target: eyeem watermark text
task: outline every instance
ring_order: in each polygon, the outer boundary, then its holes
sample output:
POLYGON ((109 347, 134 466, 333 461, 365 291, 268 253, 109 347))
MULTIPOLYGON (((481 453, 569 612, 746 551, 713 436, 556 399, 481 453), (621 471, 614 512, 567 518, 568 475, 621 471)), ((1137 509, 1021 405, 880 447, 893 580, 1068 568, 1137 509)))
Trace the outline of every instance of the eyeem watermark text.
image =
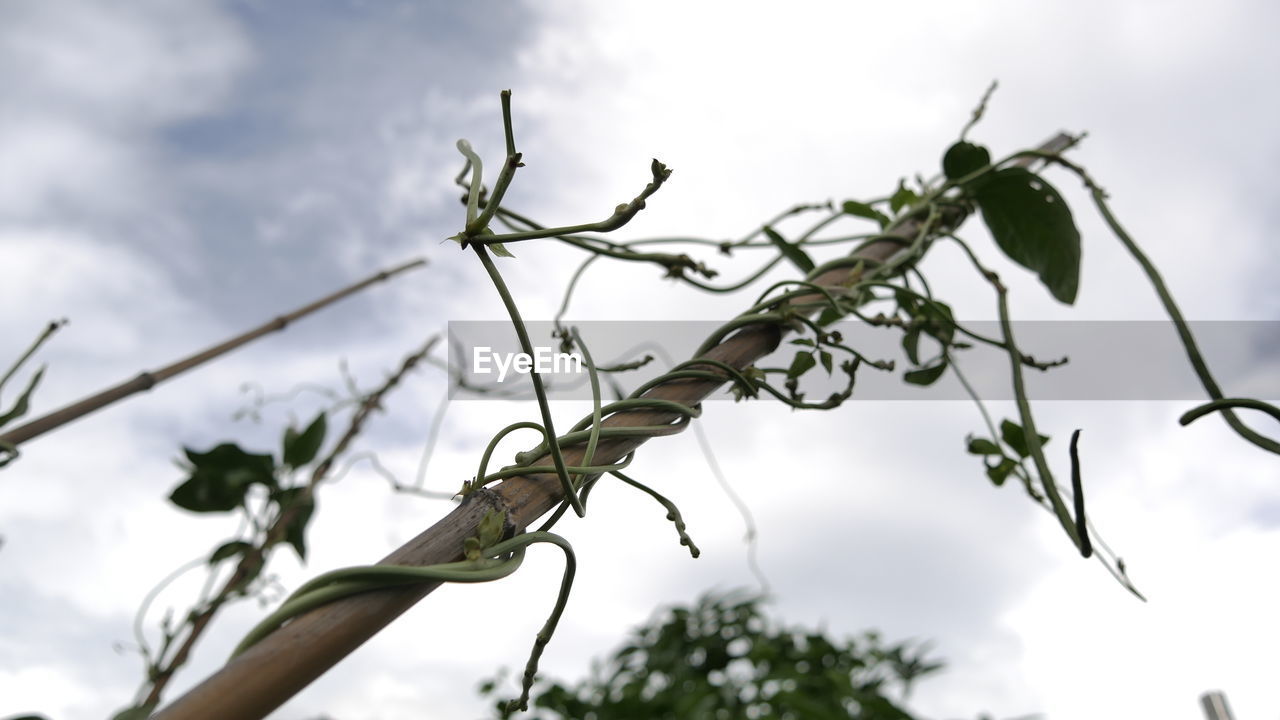
POLYGON ((472 372, 476 374, 487 375, 497 371, 499 382, 503 382, 509 371, 524 375, 534 371, 539 374, 582 373, 582 356, 578 353, 555 352, 549 347, 535 347, 533 355, 521 352, 517 353, 495 352, 490 346, 475 346, 472 353, 472 372))

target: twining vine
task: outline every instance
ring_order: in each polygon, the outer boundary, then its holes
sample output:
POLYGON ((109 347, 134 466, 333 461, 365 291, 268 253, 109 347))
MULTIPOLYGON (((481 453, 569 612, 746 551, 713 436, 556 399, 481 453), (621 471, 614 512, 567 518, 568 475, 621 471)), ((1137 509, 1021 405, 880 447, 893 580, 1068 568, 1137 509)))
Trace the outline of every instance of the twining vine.
MULTIPOLYGON (((883 199, 795 205, 737 241, 659 237, 620 243, 597 235, 624 227, 670 179, 671 169, 654 159, 647 186, 601 221, 549 228, 501 205, 523 159, 515 144, 509 91, 501 94, 506 155, 491 190, 483 184, 482 159, 464 139, 457 146, 465 161, 457 180, 466 190, 464 227, 451 238, 473 253, 504 305, 523 352, 533 355, 532 342, 517 302, 499 270, 515 243, 542 240, 560 241, 589 254, 572 275, 555 321, 559 341, 582 354, 592 392, 592 412, 562 434, 557 433, 543 377, 529 373, 539 418, 511 424, 497 433, 481 454, 475 476, 463 482, 459 497, 489 492, 488 486, 516 477, 549 476, 557 480, 562 501, 538 529, 520 533, 503 510, 489 511, 458 553, 463 560, 423 567, 387 565, 340 569, 304 584, 243 640, 237 655, 307 610, 355 594, 404 584, 490 581, 512 574, 533 544, 550 544, 562 549, 567 560, 560 590, 527 662, 520 697, 505 705, 506 712, 526 709, 539 658, 566 607, 576 566, 569 542, 550 530, 570 510, 584 517, 592 488, 607 474, 655 498, 694 558, 700 554, 673 502, 625 473, 637 446, 650 437, 678 434, 701 414, 701 406, 653 396, 656 390, 685 383, 725 384, 738 401, 768 396, 795 409, 834 409, 853 397, 859 368, 895 372, 894 361, 866 357, 831 325, 847 317, 901 330, 906 383, 926 387, 953 371, 979 407, 987 435, 967 438, 968 452, 981 458, 986 476, 997 486, 1015 476, 1035 503, 1048 510, 1083 557, 1096 556, 1123 585, 1137 595, 1121 561, 1098 536, 1086 514, 1077 429, 1070 442, 1071 488, 1057 484, 1044 449, 1050 438, 1038 432, 1023 378, 1024 368, 1048 371, 1066 360, 1040 361, 1020 350, 1013 333, 1007 288, 957 233, 964 219, 978 211, 1003 254, 1036 274, 1055 300, 1072 305, 1079 287, 1081 238, 1064 198, 1033 166, 1058 166, 1083 181, 1101 216, 1147 275, 1177 329, 1193 367, 1212 400, 1184 415, 1183 424, 1220 412, 1234 431, 1263 450, 1280 453, 1280 444, 1245 425, 1235 411, 1249 409, 1280 419, 1280 409, 1257 400, 1226 397, 1204 364, 1191 333, 1154 267, 1114 218, 1102 189, 1084 170, 1061 155, 1084 136, 1060 136, 1039 149, 1017 152, 993 162, 988 149, 965 139, 986 109, 987 94, 942 160, 941 177, 901 182, 883 199), (745 311, 712 332, 694 356, 609 403, 602 399, 602 382, 621 387, 614 375, 641 366, 647 359, 598 367, 578 329, 561 323, 584 272, 601 258, 658 265, 667 277, 709 292, 741 292, 785 261, 802 273, 803 279, 774 282, 745 311), (995 293, 1001 336, 985 337, 956 320, 949 305, 935 296, 918 265, 937 242, 955 242, 995 293), (957 362, 974 343, 997 347, 1007 353, 1018 418, 993 421, 957 362), (719 346, 764 328, 778 341, 790 333, 794 354, 779 366, 735 365, 712 356, 719 346), (766 251, 770 257, 740 280, 717 286, 717 271, 686 253, 650 250, 668 244, 723 253, 766 251), (489 466, 504 438, 521 431, 538 432, 539 444, 515 455, 514 462, 495 470, 489 466), (844 388, 820 399, 809 399, 801 383, 815 369, 844 377, 844 388), (818 263, 809 252, 832 246, 850 246, 849 255, 818 263), (835 234, 833 227, 848 220, 870 221, 875 231, 835 234), (788 238, 782 225, 807 219, 810 226, 788 238), (937 347, 931 358, 921 352, 924 337, 937 347), (628 448, 617 456, 602 450, 608 443, 628 448), (581 460, 565 459, 570 447, 581 460)), ((219 551, 243 561, 258 549, 248 546, 219 551)))

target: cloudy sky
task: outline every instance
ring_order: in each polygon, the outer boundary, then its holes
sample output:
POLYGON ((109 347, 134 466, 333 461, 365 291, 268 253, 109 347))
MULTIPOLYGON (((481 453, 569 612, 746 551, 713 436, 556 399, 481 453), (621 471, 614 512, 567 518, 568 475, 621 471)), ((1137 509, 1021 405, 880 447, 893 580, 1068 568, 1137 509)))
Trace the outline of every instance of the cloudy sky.
MULTIPOLYGON (((833 3, 496 3, 18 0, 4 4, 0 50, 0 363, 16 355, 50 318, 72 320, 40 357, 50 367, 33 408, 37 414, 239 331, 383 267, 422 255, 432 263, 158 389, 29 444, 0 482, 0 714, 36 710, 64 720, 101 718, 127 703, 141 679, 141 661, 128 651, 133 614, 149 587, 236 531, 231 520, 188 516, 166 504, 181 446, 204 449, 226 439, 268 451, 290 418, 309 418, 323 401, 312 393, 266 409, 261 424, 232 420, 250 380, 277 394, 304 382, 339 387, 342 358, 367 388, 449 320, 501 320, 505 313, 472 255, 440 241, 460 229, 455 140, 465 136, 495 167, 503 151, 497 92, 513 90, 517 140, 526 157, 507 204, 550 224, 600 219, 642 187, 654 156, 676 173, 623 235, 737 237, 793 203, 878 197, 917 172, 930 176, 991 79, 1002 84, 974 137, 1002 155, 1066 129, 1091 133, 1075 155, 1112 194, 1115 209, 1160 266, 1190 319, 1280 320, 1279 260, 1272 243, 1280 103, 1270 81, 1280 64, 1276 8, 1264 2, 833 3)), ((927 401, 853 402, 832 413, 793 413, 770 403, 710 403, 702 421, 727 477, 756 515, 760 557, 780 618, 845 634, 876 626, 890 638, 926 638, 950 668, 919 686, 912 706, 926 717, 1199 718, 1198 694, 1222 688, 1240 718, 1280 717, 1275 668, 1280 465, 1209 419, 1181 429, 1175 419, 1191 402, 1051 402, 1038 407, 1056 468, 1066 472, 1065 437, 1082 427, 1091 515, 1151 602, 1141 604, 1069 547, 1056 523, 1012 487, 993 489, 962 443, 982 422, 970 403, 927 401)), ((622 487, 601 487, 588 517, 561 525, 581 557, 576 593, 542 668, 574 679, 661 604, 689 601, 709 588, 752 587, 741 522, 689 433, 642 450, 634 472, 679 502, 704 557, 690 561, 657 508, 622 487)), ((481 716, 474 686, 501 666, 519 668, 552 600, 561 560, 537 549, 517 576, 492 586, 444 587, 272 716, 350 720, 481 716)), ((448 504, 397 494, 363 464, 322 493, 306 569, 281 553, 276 570, 284 588, 325 569, 377 560, 445 513, 448 504)), ((966 232, 1012 287, 1019 319, 1159 319, 1154 294, 1093 213, 1074 178, 1051 176, 1076 210, 1085 245, 1080 299, 1073 309, 1055 303, 1030 275, 1002 261, 977 223, 966 232)), ((662 279, 656 269, 597 265, 580 286, 571 320, 725 319, 745 307, 744 296, 709 297, 662 279)), ((396 393, 360 443, 398 477, 413 479, 444 380, 427 369, 396 393)), ((456 490, 493 431, 535 412, 529 404, 453 403, 426 478, 430 488, 456 490)), ((502 266, 527 318, 549 319, 578 256, 549 244, 525 244, 502 266)), ((963 319, 992 319, 991 297, 954 250, 941 248, 923 267, 963 319)), ((224 613, 172 689, 180 691, 214 670, 263 610, 251 603, 224 613)), ((1180 367, 1180 357, 1116 357, 1116 363, 1180 367)), ((183 608, 191 588, 179 583, 157 606, 183 608)), ((560 423, 578 419, 582 403, 558 405, 560 423)))

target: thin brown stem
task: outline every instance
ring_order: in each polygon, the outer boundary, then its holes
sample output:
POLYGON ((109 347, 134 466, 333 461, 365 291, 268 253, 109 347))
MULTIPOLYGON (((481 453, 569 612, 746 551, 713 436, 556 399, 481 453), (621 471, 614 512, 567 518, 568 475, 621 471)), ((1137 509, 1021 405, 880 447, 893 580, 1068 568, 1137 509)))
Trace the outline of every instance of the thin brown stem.
POLYGON ((160 383, 186 371, 201 365, 269 333, 281 331, 290 323, 360 291, 369 286, 386 280, 405 271, 425 265, 427 260, 419 258, 380 272, 291 312, 277 317, 261 326, 156 370, 141 372, 136 376, 13 429, 0 435, 0 442, 16 446, 28 441, 132 395, 149 390, 160 383))

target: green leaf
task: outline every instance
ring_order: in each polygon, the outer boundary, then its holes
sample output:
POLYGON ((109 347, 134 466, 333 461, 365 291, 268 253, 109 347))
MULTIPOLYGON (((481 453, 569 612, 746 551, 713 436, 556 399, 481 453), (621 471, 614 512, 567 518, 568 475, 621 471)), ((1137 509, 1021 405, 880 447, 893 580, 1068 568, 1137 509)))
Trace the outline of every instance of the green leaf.
POLYGON ((240 555, 248 551, 253 547, 250 543, 236 540, 224 543, 215 550, 210 557, 208 563, 213 565, 223 560, 240 555))
POLYGON ((11 421, 25 414, 29 409, 29 401, 30 397, 40 380, 45 370, 46 369, 42 366, 33 374, 26 388, 8 412, 0 416, 0 427, 11 421))
POLYGON ((233 443, 222 443, 206 453, 197 452, 189 448, 184 448, 184 454, 195 468, 205 470, 223 472, 241 471, 249 475, 252 482, 273 484, 275 464, 273 457, 268 454, 249 453, 233 443))
POLYGON ((905 183, 905 179, 900 179, 898 187, 889 199, 889 203, 891 211, 896 214, 902 209, 910 206, 919 201, 920 196, 912 190, 906 187, 905 183))
POLYGON ((830 306, 826 306, 820 314, 816 321, 820 327, 825 327, 838 321, 845 315, 837 311, 830 306))
POLYGON ((968 439, 967 450, 970 454, 981 455, 1003 455, 1003 452, 995 442, 984 438, 976 438, 971 435, 968 439))
POLYGON ((842 208, 844 213, 873 220, 877 222, 883 229, 890 223, 890 219, 883 213, 877 210, 870 205, 858 201, 848 200, 843 203, 842 208))
POLYGON ((950 180, 957 180, 990 165, 991 160, 989 151, 985 147, 964 141, 960 141, 951 146, 945 153, 942 161, 942 165, 945 176, 950 180))
POLYGON ((947 364, 944 360, 936 365, 920 369, 909 371, 904 374, 904 379, 907 383, 925 386, 931 385, 941 377, 947 368, 947 364))
POLYGON ((197 452, 189 448, 183 448, 186 456, 193 466, 191 475, 171 493, 170 500, 177 506, 195 512, 223 512, 232 510, 241 504, 250 486, 260 484, 272 488, 276 487, 274 459, 270 455, 249 453, 234 444, 224 443, 205 453, 197 452))
POLYGON ((764 226, 763 231, 772 243, 781 251, 783 255, 805 274, 811 272, 815 266, 812 260, 799 245, 788 242, 779 234, 769 226, 764 226))
POLYGON ((286 429, 283 442, 283 464, 295 468, 303 466, 309 463, 314 459, 323 443, 327 429, 326 414, 322 411, 302 433, 297 433, 292 426, 286 429))
POLYGON ((788 379, 796 379, 802 376, 806 372, 816 366, 816 361, 812 354, 803 351, 796 354, 791 365, 788 370, 786 375, 788 379))
POLYGON ((308 492, 306 487, 300 486, 281 490, 272 494, 272 498, 279 506, 282 513, 296 507, 297 511, 288 524, 285 531, 285 539, 295 550, 301 560, 306 561, 306 542, 305 538, 306 528, 313 515, 315 507, 314 496, 308 492))
POLYGON ((828 375, 831 375, 833 371, 833 356, 829 351, 821 350, 820 353, 820 361, 828 375))
POLYGON ((1008 476, 1016 466, 1016 461, 1005 457, 998 465, 994 466, 988 467, 986 472, 989 478, 996 486, 1000 486, 1004 483, 1008 476))
POLYGON ((20 453, 16 445, 4 441, 0 441, 0 468, 2 468, 18 458, 20 453))
POLYGON ((507 250, 502 243, 491 243, 486 246, 495 256, 502 257, 515 258, 514 254, 507 250))
POLYGON ((919 365, 918 346, 921 330, 919 327, 913 327, 904 332, 902 340, 902 346, 909 361, 914 365, 919 365))
MULTIPOLYGON (((1028 457, 1030 453, 1026 443, 1026 438, 1024 430, 1021 426, 1005 418, 1001 424, 1001 439, 1021 457, 1028 457)), ((1047 436, 1039 435, 1040 445, 1044 445, 1051 439, 1047 436)))
POLYGON ((224 512, 231 511, 240 505, 243 501, 247 486, 238 487, 217 481, 208 474, 199 471, 172 491, 169 497, 170 501, 179 507, 196 513, 224 512))
POLYGON ((942 345, 951 345, 954 336, 955 326, 953 315, 950 306, 945 303, 934 301, 930 303, 921 303, 920 310, 928 320, 928 324, 923 328, 924 332, 938 340, 942 345))
POLYGON ((1070 210, 1057 190, 1037 175, 1023 168, 1013 167, 994 172, 973 192, 985 222, 1002 251, 1011 259, 1036 273, 1055 298, 1068 305, 1073 304, 1078 291, 1081 256, 1080 234, 1074 223, 1070 210))

